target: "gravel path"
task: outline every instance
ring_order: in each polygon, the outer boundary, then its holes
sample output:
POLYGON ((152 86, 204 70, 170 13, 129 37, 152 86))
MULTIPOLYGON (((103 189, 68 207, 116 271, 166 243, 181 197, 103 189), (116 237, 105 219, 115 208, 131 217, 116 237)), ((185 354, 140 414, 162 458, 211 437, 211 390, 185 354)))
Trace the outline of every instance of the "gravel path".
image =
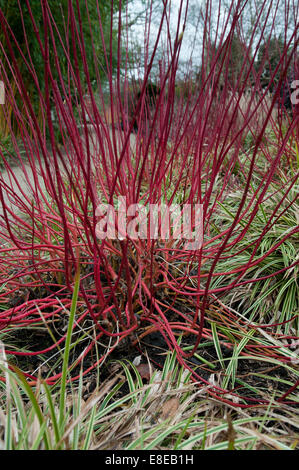
MULTIPOLYGON (((43 192, 45 189, 45 183, 41 173, 34 177, 38 180, 34 180, 32 169, 29 163, 24 162, 22 165, 13 167, 10 171, 4 170, 0 171, 0 179, 5 184, 1 184, 4 189, 6 184, 8 188, 13 188, 14 194, 22 200, 32 197, 33 192, 43 192)), ((9 190, 4 190, 3 192, 5 204, 14 211, 19 212, 14 203, 9 197, 9 190)), ((92 152, 95 147, 95 143, 93 138, 95 134, 91 134, 90 144, 92 152)), ((132 133, 130 140, 131 149, 134 150, 135 137, 132 133)), ((3 207, 0 199, 0 220, 3 215, 3 207)), ((59 163, 62 173, 64 171, 62 163, 60 161, 59 163)), ((39 164, 37 162, 37 168, 39 168, 39 164)), ((110 137, 112 133, 110 129, 110 137)))

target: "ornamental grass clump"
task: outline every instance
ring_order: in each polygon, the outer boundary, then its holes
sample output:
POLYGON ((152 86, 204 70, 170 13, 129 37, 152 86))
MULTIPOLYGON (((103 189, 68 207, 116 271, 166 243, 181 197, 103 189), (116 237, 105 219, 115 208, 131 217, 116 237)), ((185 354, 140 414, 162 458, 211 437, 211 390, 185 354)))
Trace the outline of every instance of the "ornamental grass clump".
MULTIPOLYGON (((297 34, 289 21, 292 12, 296 25, 298 12, 293 1, 275 2, 275 9, 265 0, 257 9, 253 26, 245 31, 248 2, 238 1, 227 10, 223 2, 218 2, 218 21, 211 14, 215 2, 208 0, 198 16, 202 37, 194 47, 201 49, 201 65, 196 71, 190 62, 182 72, 179 61, 188 28, 189 2, 181 2, 177 11, 166 0, 162 5, 155 37, 151 37, 153 3, 148 4, 142 67, 132 70, 127 7, 121 2, 111 2, 110 39, 105 34, 100 2, 96 1, 97 29, 86 4, 84 29, 81 4, 69 1, 62 29, 57 26, 50 1, 41 2, 41 17, 37 23, 29 1, 19 14, 32 24, 43 66, 42 76, 37 74, 34 56, 28 45, 25 25, 23 31, 24 43, 21 47, 4 13, 0 12, 1 29, 0 78, 5 84, 6 102, 2 110, 6 124, 11 132, 17 168, 11 164, 1 146, 0 152, 4 167, 0 180, 0 256, 1 302, 0 327, 3 333, 43 328, 47 342, 7 348, 7 357, 49 357, 65 346, 66 328, 76 277, 80 271, 80 282, 73 331, 75 353, 69 373, 71 381, 79 378, 81 365, 85 376, 124 345, 142 348, 142 340, 158 331, 167 348, 175 351, 177 359, 212 396, 241 407, 268 402, 256 389, 236 381, 238 360, 272 360, 292 366, 295 356, 291 344, 298 339, 298 320, 294 301, 272 317, 270 307, 260 312, 256 302, 260 292, 254 287, 266 281, 268 287, 285 279, 296 296, 298 258, 284 255, 287 248, 294 247, 298 224, 295 188, 298 180, 298 107, 295 90, 291 109, 285 107, 280 93, 290 70, 298 71, 297 34), (192 236, 202 230, 204 240, 195 246, 188 237, 176 237, 174 227, 180 218, 170 218, 170 227, 165 236, 166 217, 155 218, 157 232, 141 231, 144 212, 151 205, 201 207, 202 227, 194 215, 189 219, 192 236), (203 339, 213 340, 220 366, 220 381, 211 383, 193 360, 203 339), (270 61, 268 45, 275 37, 278 26, 284 34, 275 65, 270 61), (240 313, 236 301, 249 285, 255 297, 240 313), (35 87, 35 96, 29 94, 22 73, 24 66, 35 87), (230 352, 229 366, 222 353, 224 347, 230 352), (122 225, 121 211, 127 215, 127 225, 122 225), (17 146, 17 139, 22 142, 22 156, 17 146), (267 83, 262 79, 265 68, 268 74, 267 83), (113 207, 112 217, 103 209, 113 207), (149 87, 156 91, 149 100, 149 87), (178 342, 182 334, 187 343, 178 342), (275 264, 275 256, 284 258, 275 264), (281 20, 281 7, 286 14, 281 20), (117 224, 111 231, 111 221, 117 224)), ((292 385, 275 396, 279 402, 295 401, 296 371, 292 385)), ((46 383, 54 384, 61 378, 61 371, 46 377, 46 383)), ((35 384, 38 374, 26 370, 27 379, 35 384)), ((283 284, 280 291, 281 299, 287 287, 283 284)))

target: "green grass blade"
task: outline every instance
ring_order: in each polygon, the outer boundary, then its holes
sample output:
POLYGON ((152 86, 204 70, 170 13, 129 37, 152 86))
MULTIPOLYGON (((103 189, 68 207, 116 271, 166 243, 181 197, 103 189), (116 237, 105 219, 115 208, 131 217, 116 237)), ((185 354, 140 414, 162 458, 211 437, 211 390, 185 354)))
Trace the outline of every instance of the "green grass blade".
POLYGON ((60 389, 60 403, 59 408, 60 412, 59 421, 60 432, 62 432, 62 428, 64 427, 65 415, 66 386, 68 371, 69 356, 71 343, 72 333, 74 322, 78 296, 80 283, 80 270, 76 274, 70 314, 65 344, 64 356, 63 361, 61 382, 60 389))

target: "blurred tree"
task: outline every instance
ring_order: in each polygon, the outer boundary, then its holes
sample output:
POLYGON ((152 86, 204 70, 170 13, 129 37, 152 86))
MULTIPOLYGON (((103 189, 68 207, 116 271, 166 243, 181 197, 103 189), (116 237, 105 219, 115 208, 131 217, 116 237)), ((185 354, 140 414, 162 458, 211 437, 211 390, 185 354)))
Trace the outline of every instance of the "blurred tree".
MULTIPOLYGON (((45 2, 43 3, 49 5, 52 25, 56 24, 57 31, 54 27, 53 29, 60 65, 65 76, 68 66, 64 48, 68 51, 72 61, 74 57, 74 53, 72 41, 73 39, 77 42, 76 37, 73 38, 69 22, 70 16, 70 8, 73 7, 77 28, 81 23, 86 51, 86 56, 92 78, 95 78, 94 62, 93 57, 93 46, 95 50, 101 68, 100 72, 104 74, 105 63, 104 56, 104 46, 101 39, 99 21, 97 7, 98 3, 101 21, 104 34, 105 44, 107 51, 109 52, 111 5, 113 6, 113 13, 117 12, 119 8, 119 0, 115 1, 111 4, 111 0, 102 0, 99 2, 93 0, 89 0, 82 2, 76 2, 68 0, 60 0, 55 3, 55 9, 52 2, 45 2), (60 34, 62 41, 58 40, 60 34)), ((0 0, 0 9, 6 19, 11 31, 24 54, 29 50, 31 55, 33 64, 38 77, 43 77, 43 71, 44 63, 29 11, 27 1, 21 2, 18 0, 0 0)), ((38 30, 43 41, 44 28, 44 24, 41 0, 30 0, 30 8, 38 30)), ((52 73, 56 76, 54 57, 54 50, 50 46, 50 61, 52 68, 52 73)), ((17 58, 19 58, 20 54, 16 45, 13 48, 17 58)), ((0 34, 0 39, 5 45, 4 35, 3 30, 0 34)), ((83 71, 83 63, 80 61, 78 65, 81 73, 83 71)), ((122 1, 122 7, 124 9, 129 0, 122 1)), ((114 67, 116 64, 115 50, 114 52, 114 67)), ((117 33, 113 30, 115 37, 117 33)))
MULTIPOLYGON (((282 55, 285 48, 285 45, 282 37, 274 38, 269 38, 263 42, 259 48, 258 53, 257 59, 255 67, 261 82, 262 87, 267 87, 268 83, 276 68, 279 64, 283 65, 287 58, 286 55, 282 60, 282 55)), ((280 77, 279 73, 277 73, 274 79, 271 83, 270 91, 272 92, 275 86, 278 82, 280 77)))
POLYGON ((257 60, 255 66, 257 74, 260 78, 260 83, 263 88, 267 88, 270 83, 269 91, 274 94, 279 86, 279 95, 277 99, 277 103, 280 108, 292 109, 291 97, 293 81, 299 78, 298 73, 299 56, 296 52, 296 47, 289 49, 287 54, 283 54, 286 49, 285 40, 284 41, 280 35, 278 38, 267 38, 259 48, 257 60))
MULTIPOLYGON (((242 88, 244 80, 250 69, 251 56, 246 45, 236 33, 234 35, 228 36, 226 40, 220 47, 213 43, 208 43, 206 49, 206 53, 198 74, 198 78, 200 85, 204 82, 211 70, 214 76, 214 80, 217 88, 231 90, 237 88, 242 88)), ((250 83, 252 79, 252 76, 245 82, 250 83)))
MULTIPOLYGON (((54 2, 39 0, 22 1, 16 0, 0 0, 0 20, 1 24, 0 35, 0 79, 4 68, 13 87, 13 80, 10 69, 11 57, 5 58, 5 53, 8 53, 8 44, 3 28, 7 30, 13 51, 33 106, 36 112, 41 112, 39 100, 31 69, 33 69, 42 93, 45 87, 44 72, 44 59, 35 29, 39 32, 42 44, 44 44, 44 22, 42 5, 48 6, 50 19, 57 53, 55 53, 51 38, 49 42, 49 57, 51 72, 57 83, 61 83, 58 69, 56 65, 56 59, 59 63, 62 80, 68 85, 70 71, 69 62, 79 73, 84 87, 85 80, 84 65, 76 36, 77 32, 73 33, 70 24, 71 8, 74 12, 75 24, 79 32, 81 25, 85 49, 85 56, 91 80, 94 84, 98 73, 103 81, 107 73, 104 47, 109 57, 110 51, 110 37, 111 7, 113 6, 112 14, 115 15, 119 9, 120 1, 102 0, 98 2, 94 0, 79 1, 61 0, 54 2), (104 45, 101 37, 101 31, 98 8, 104 37, 104 45), (29 65, 28 66, 23 58, 23 53, 29 65), (78 63, 74 60, 78 53, 78 63), (94 58, 94 52, 96 56, 96 64, 94 58), (34 25, 30 14, 34 19, 34 25)), ((112 33, 112 70, 117 67, 117 30, 113 24, 112 33)), ((130 0, 123 0, 120 8, 125 9, 130 0)), ((73 82, 68 88, 73 88, 72 94, 76 92, 73 82)), ((14 96, 18 100, 17 89, 14 96)))

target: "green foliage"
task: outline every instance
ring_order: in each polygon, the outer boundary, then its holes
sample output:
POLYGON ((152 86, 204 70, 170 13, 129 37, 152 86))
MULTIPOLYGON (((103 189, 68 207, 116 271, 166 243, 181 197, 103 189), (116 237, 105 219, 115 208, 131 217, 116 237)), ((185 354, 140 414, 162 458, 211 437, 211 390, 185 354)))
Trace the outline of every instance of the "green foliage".
MULTIPOLYGON (((6 136, 5 136, 0 133, 0 170, 4 168, 5 166, 3 162, 4 158, 9 164, 13 164, 14 160, 17 156, 17 153, 11 137, 10 135, 6 136)), ((22 157, 25 156, 25 151, 23 147, 21 142, 17 142, 18 148, 18 156, 22 157)))
MULTIPOLYGON (((18 0, 14 0, 9 2, 5 0, 0 0, 0 7, 23 53, 27 51, 25 40, 27 40, 33 65, 41 86, 43 86, 42 81, 44 69, 44 61, 39 43, 34 31, 34 26, 31 19, 26 2, 21 2, 20 7, 18 0)), ((93 52, 91 42, 91 30, 95 40, 97 58, 100 66, 104 67, 103 46, 100 35, 100 27, 97 14, 97 3, 92 0, 87 0, 88 12, 85 6, 85 2, 79 2, 80 8, 78 12, 74 3, 73 6, 77 22, 77 28, 79 29, 81 23, 85 43, 87 63, 91 74, 91 78, 95 78, 95 71, 93 61, 93 52)), ((66 56, 63 52, 63 48, 69 51, 71 61, 74 66, 74 51, 72 43, 73 40, 77 41, 68 25, 70 12, 68 0, 60 0, 56 8, 51 10, 52 19, 52 25, 56 24, 57 30, 53 27, 53 32, 55 39, 57 50, 59 63, 63 73, 64 78, 66 78, 68 65, 66 56), (63 46, 60 41, 59 36, 60 34, 63 44, 63 46)), ((40 0, 31 0, 30 5, 35 23, 41 37, 42 43, 44 39, 43 14, 40 0)), ((102 24, 104 32, 107 36, 110 24, 110 1, 101 1, 99 4, 102 24)), ((51 70, 55 79, 59 76, 55 63, 54 51, 50 48, 50 60, 51 70)), ((21 57, 19 52, 17 46, 13 47, 17 60, 21 57)), ((83 77, 83 64, 80 60, 78 64, 80 72, 83 77)), ((115 12, 118 8, 118 2, 114 2, 115 6, 115 12)), ((22 72, 26 73, 26 67, 24 63, 22 72)), ((1 35, 1 40, 3 40, 3 31, 1 35)))
MULTIPOLYGON (((296 316, 299 307, 298 300, 298 265, 291 269, 274 274, 292 265, 298 257, 298 247, 297 234, 295 233, 274 250, 276 245, 287 233, 295 230, 298 224, 298 205, 288 206, 295 198, 298 191, 298 185, 294 186, 294 190, 291 191, 281 207, 281 214, 264 234, 262 240, 259 239, 265 223, 268 223, 271 211, 284 197, 284 188, 283 181, 288 178, 281 173, 281 180, 271 185, 267 194, 251 224, 249 229, 242 241, 242 248, 237 254, 232 249, 229 256, 218 262, 218 272, 228 272, 232 264, 236 267, 240 267, 244 263, 249 262, 255 249, 254 261, 260 259, 266 252, 273 250, 267 257, 247 271, 247 278, 257 279, 266 276, 272 276, 255 282, 248 290, 240 288, 228 295, 234 297, 234 301, 238 303, 238 310, 242 307, 244 315, 251 320, 259 317, 259 321, 270 321, 280 323, 289 322, 279 328, 288 334, 292 325, 298 330, 298 320, 296 316)), ((238 204, 242 196, 242 191, 235 191, 228 195, 223 203, 219 203, 220 211, 215 220, 215 226, 220 223, 224 226, 229 226, 237 210, 238 204)), ((248 194, 248 198, 253 197, 253 193, 258 184, 256 180, 248 194)), ((212 282, 219 287, 224 279, 219 278, 212 282)), ((245 224, 245 218, 240 223, 240 230, 245 224)), ((261 158, 260 165, 264 164, 261 158)))
MULTIPOLYGON (((50 26, 48 30, 49 46, 49 60, 52 77, 59 84, 64 83, 70 94, 76 98, 76 85, 69 75, 70 71, 70 64, 79 74, 83 90, 86 86, 86 75, 77 36, 81 35, 80 28, 82 28, 83 42, 80 38, 80 43, 84 42, 86 65, 88 69, 91 83, 95 85, 98 75, 103 82, 106 75, 106 61, 104 51, 105 49, 110 61, 110 47, 112 43, 112 69, 116 69, 117 59, 117 32, 113 25, 112 39, 110 43, 111 4, 109 0, 78 2, 79 10, 76 3, 68 0, 60 0, 55 8, 51 8, 50 19, 50 26), (69 5, 72 5, 75 19, 74 30, 72 30, 70 18, 72 10, 69 5), (99 4, 101 22, 100 26, 97 4, 99 4), (103 33, 105 46, 103 43, 101 33, 101 26, 103 33), (56 53, 53 45, 55 41, 56 53)), ((30 0, 30 7, 34 21, 33 22, 26 2, 0 0, 0 8, 9 26, 7 30, 14 56, 35 113, 40 118, 42 111, 38 86, 43 94, 45 87, 45 61, 42 50, 45 42, 44 14, 41 0, 30 0), (40 42, 35 30, 35 26, 40 36, 40 42), (26 63, 22 56, 26 57, 26 63)), ((13 89, 14 85, 13 72, 9 70, 12 57, 10 57, 10 64, 0 49, 0 57, 13 89)), ((0 34, 0 42, 6 52, 10 49, 2 27, 0 34)), ((23 113, 24 101, 16 89, 15 96, 19 109, 23 113)), ((115 15, 119 8, 119 1, 114 1, 112 14, 115 15)), ((126 7, 127 1, 122 2, 122 8, 126 7)), ((12 127, 15 119, 12 114, 11 119, 12 127)), ((0 121, 0 127, 3 131, 4 123, 0 121)), ((62 99, 64 93, 61 88, 62 99)))

